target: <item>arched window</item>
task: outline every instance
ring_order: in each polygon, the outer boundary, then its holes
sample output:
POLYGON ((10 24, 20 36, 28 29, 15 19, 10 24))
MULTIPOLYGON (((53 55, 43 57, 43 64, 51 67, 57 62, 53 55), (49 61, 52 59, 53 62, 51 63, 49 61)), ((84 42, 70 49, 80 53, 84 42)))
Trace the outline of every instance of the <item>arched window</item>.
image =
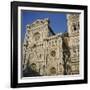
POLYGON ((79 22, 73 23, 73 27, 72 25, 74 31, 79 30, 80 27, 79 22))
POLYGON ((40 38, 40 33, 36 32, 34 35, 35 42, 36 40, 37 42, 40 38))
POLYGON ((74 22, 73 26, 73 30, 76 31, 77 30, 76 25, 74 22))
POLYGON ((78 21, 78 28, 80 28, 80 25, 78 21))

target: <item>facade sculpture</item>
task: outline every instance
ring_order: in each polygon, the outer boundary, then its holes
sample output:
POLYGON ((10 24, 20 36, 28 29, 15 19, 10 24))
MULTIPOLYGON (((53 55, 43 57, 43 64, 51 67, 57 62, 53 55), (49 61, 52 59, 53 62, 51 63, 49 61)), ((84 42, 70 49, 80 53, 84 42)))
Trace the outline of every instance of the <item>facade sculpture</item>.
POLYGON ((60 75, 68 75, 79 74, 80 70, 79 72, 79 31, 80 27, 79 22, 79 14, 67 14, 67 28, 68 26, 67 32, 63 33, 61 33, 55 34, 51 28, 49 24, 50 22, 48 18, 43 19, 39 19, 34 22, 31 24, 26 26, 26 32, 23 45, 22 47, 23 51, 22 56, 22 72, 24 71, 29 67, 34 71, 38 73, 38 74, 43 76, 60 75))

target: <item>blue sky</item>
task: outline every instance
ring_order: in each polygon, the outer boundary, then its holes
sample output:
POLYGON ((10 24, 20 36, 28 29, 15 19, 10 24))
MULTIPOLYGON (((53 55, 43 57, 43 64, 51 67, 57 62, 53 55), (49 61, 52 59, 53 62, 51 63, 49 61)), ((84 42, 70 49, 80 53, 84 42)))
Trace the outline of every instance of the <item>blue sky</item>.
POLYGON ((21 34, 22 38, 21 36, 23 42, 23 40, 25 35, 26 29, 26 25, 29 24, 33 23, 36 19, 40 19, 49 18, 50 22, 50 26, 55 33, 58 33, 67 31, 67 26, 66 13, 58 12, 51 12, 37 11, 32 11, 28 10, 30 11, 22 10, 21 16, 21 20, 22 24, 21 22, 22 26, 21 24, 22 28, 21 34))

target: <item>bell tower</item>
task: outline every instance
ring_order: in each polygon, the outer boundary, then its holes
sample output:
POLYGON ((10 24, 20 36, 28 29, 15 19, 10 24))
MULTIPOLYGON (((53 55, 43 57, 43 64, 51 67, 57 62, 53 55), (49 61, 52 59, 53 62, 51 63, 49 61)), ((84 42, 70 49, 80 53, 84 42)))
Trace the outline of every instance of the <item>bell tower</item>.
POLYGON ((79 18, 79 14, 68 14, 67 16, 67 20, 68 32, 69 36, 73 36, 74 34, 74 36, 79 34, 80 24, 79 26, 80 23, 79 18))
POLYGON ((68 33, 68 44, 70 55, 70 63, 69 61, 70 68, 71 72, 70 70, 71 74, 79 74, 79 68, 80 70, 79 66, 80 68, 79 61, 79 51, 80 47, 79 49, 80 42, 79 44, 80 38, 79 34, 80 26, 80 14, 75 13, 73 14, 69 14, 67 15, 67 19, 68 33))

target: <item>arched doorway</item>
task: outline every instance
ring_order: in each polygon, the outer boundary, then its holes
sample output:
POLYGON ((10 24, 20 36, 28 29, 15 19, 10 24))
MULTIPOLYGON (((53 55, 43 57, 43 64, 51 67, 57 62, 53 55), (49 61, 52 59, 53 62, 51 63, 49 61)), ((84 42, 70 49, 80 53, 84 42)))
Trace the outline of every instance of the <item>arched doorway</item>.
POLYGON ((31 69, 35 71, 36 71, 36 64, 34 63, 31 64, 31 69))
POLYGON ((51 67, 50 70, 50 75, 55 75, 56 73, 56 68, 55 67, 51 67))

